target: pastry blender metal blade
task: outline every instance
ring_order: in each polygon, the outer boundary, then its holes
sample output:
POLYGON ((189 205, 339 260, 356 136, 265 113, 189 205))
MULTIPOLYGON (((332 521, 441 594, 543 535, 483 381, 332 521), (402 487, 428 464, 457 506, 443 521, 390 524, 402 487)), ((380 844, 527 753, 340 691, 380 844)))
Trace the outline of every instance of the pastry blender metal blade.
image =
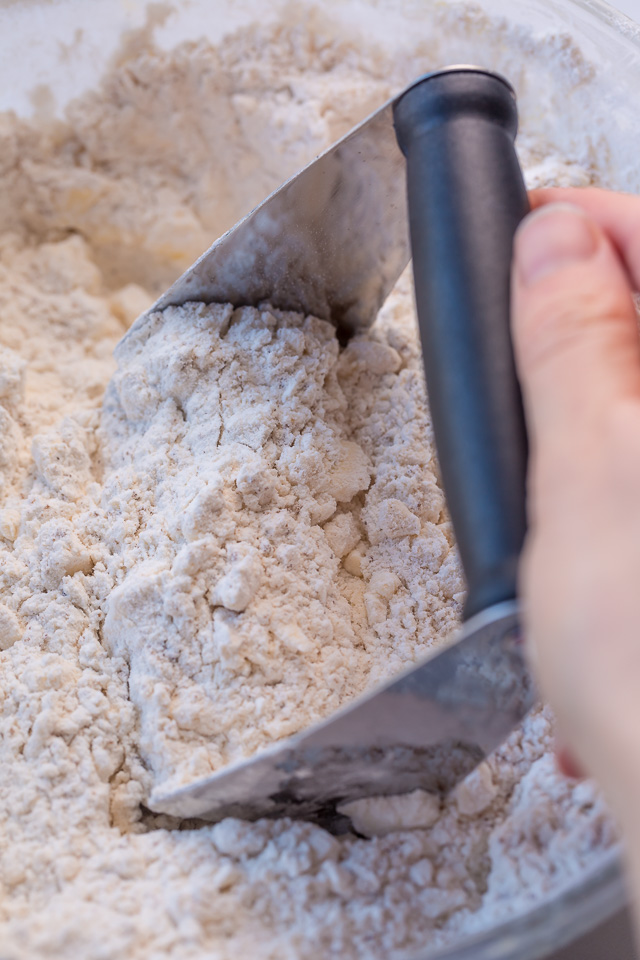
POLYGON ((154 810, 185 818, 216 820, 229 816, 245 819, 286 816, 316 821, 337 833, 347 826, 336 807, 362 797, 402 794, 419 789, 444 795, 505 740, 535 702, 535 694, 519 638, 517 603, 505 602, 471 618, 451 645, 403 675, 303 733, 277 743, 250 760, 231 765, 209 777, 167 794, 155 790, 149 805, 154 810))

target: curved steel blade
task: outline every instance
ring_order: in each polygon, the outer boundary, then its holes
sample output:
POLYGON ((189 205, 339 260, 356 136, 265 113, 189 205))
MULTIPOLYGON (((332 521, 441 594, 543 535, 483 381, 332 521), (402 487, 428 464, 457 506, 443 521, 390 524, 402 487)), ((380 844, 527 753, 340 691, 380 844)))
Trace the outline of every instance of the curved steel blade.
POLYGON ((278 189, 213 244, 135 323, 124 339, 139 333, 150 313, 189 301, 232 303, 237 306, 270 302, 274 307, 306 313, 331 321, 346 334, 370 325, 410 258, 406 204, 405 164, 393 131, 392 101, 388 102, 278 189))
POLYGON ((329 827, 340 827, 336 805, 366 796, 402 794, 416 789, 445 794, 508 736, 537 699, 520 640, 516 602, 505 602, 473 617, 462 629, 459 640, 421 664, 334 715, 330 719, 257 755, 255 759, 229 766, 218 773, 172 793, 153 792, 149 805, 153 810, 178 816, 217 820, 229 815, 245 819, 285 816, 316 820, 329 827))

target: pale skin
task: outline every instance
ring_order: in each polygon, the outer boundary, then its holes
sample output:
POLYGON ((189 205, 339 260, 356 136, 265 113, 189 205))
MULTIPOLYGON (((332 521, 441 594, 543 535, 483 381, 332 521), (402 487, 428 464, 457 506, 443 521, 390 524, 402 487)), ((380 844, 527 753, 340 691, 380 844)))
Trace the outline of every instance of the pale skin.
POLYGON ((535 211, 523 222, 516 235, 512 283, 513 335, 531 445, 528 505, 530 528, 519 574, 527 640, 541 689, 557 714, 561 764, 568 773, 584 772, 599 781, 622 830, 640 930, 640 341, 633 292, 640 290, 640 198, 592 189, 535 191, 530 197, 535 211))

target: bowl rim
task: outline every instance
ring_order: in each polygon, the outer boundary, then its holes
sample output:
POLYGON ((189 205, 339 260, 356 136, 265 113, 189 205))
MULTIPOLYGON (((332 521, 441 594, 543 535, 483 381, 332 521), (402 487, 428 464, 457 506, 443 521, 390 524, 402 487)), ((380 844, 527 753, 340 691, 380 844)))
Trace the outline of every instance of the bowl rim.
POLYGON ((550 893, 544 900, 523 913, 519 913, 495 926, 463 938, 452 946, 439 949, 435 952, 421 952, 412 954, 411 960, 541 960, 594 930, 627 905, 627 894, 622 868, 620 844, 603 854, 599 862, 576 882, 575 878, 550 893))
POLYGON ((640 24, 636 23, 633 19, 604 0, 564 0, 567 4, 581 8, 606 24, 640 47, 640 24))

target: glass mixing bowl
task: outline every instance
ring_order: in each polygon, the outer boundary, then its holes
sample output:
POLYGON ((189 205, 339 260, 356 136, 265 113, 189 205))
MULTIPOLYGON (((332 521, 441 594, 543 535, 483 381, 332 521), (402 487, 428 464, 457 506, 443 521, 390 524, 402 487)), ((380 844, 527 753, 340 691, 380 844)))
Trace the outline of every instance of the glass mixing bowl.
MULTIPOLYGON (((442 62, 478 62, 506 73, 518 88, 520 111, 530 130, 550 141, 550 146, 586 165, 595 162, 608 186, 640 192, 640 131, 637 102, 640 85, 640 29, 605 3, 593 0, 480 0, 476 6, 490 16, 502 18, 512 26, 476 51, 473 39, 444 35, 440 47, 442 62), (533 38, 526 55, 536 58, 535 76, 524 77, 519 61, 523 51, 512 46, 508 30, 520 24, 533 38), (550 51, 564 50, 575 81, 559 82, 552 68, 550 51), (563 117, 550 138, 551 118, 563 117), (599 121, 594 124, 592 106, 597 100, 599 121), (567 37, 580 49, 582 57, 576 56, 567 37)), ((56 0, 7 0, 0 8, 0 109, 11 108, 22 114, 59 111, 70 98, 94 84, 118 45, 122 31, 140 26, 146 17, 144 0, 56 0)), ((617 851, 613 851, 570 885, 526 912, 442 952, 424 951, 418 960, 538 960, 568 944, 611 917, 626 901, 617 851)), ((349 30, 360 30, 401 52, 405 39, 420 29, 427 11, 451 12, 452 4, 439 0, 323 0, 322 9, 349 30)), ((207 35, 216 42, 240 25, 273 16, 285 0, 188 0, 158 32, 158 39, 166 46, 207 35)), ((312 5, 312 0, 298 0, 299 9, 312 5)), ((237 217, 246 212, 238 200, 237 217)))

